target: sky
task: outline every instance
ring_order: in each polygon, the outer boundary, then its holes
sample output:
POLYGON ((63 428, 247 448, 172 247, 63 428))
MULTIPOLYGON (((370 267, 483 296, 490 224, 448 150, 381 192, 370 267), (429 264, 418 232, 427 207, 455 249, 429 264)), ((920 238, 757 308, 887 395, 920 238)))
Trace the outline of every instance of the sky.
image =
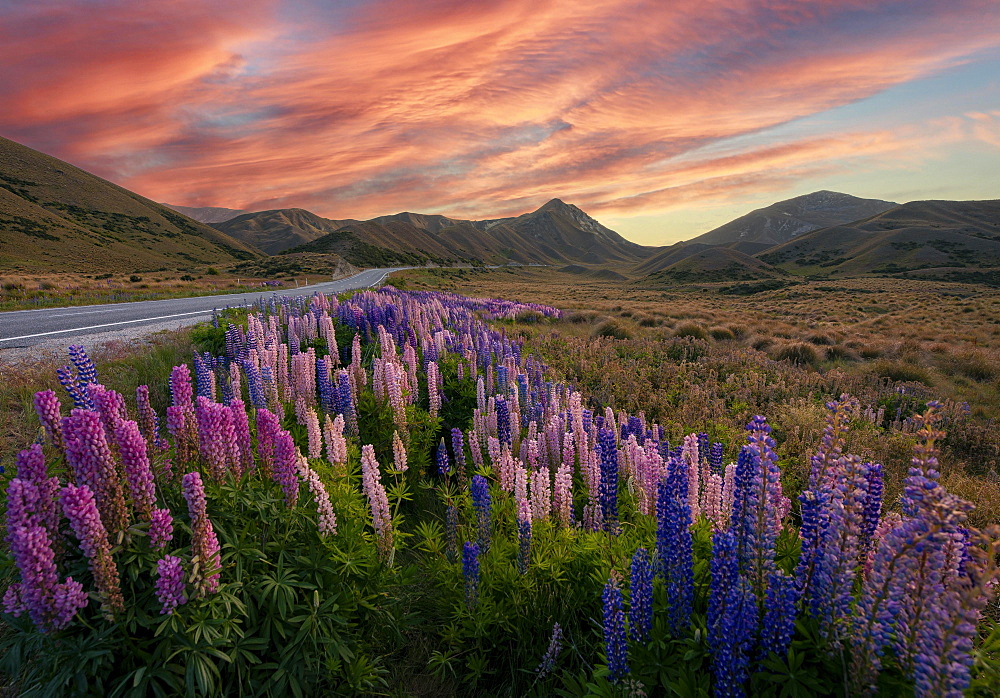
POLYGON ((1000 7, 996 0, 446 0, 78 0, 0 1, 0 135, 52 155, 160 202, 257 210, 299 206, 330 218, 367 218, 406 210, 477 219, 523 214, 558 196, 634 241, 655 246, 689 239, 759 206, 821 189, 890 200, 1000 198, 1000 7))

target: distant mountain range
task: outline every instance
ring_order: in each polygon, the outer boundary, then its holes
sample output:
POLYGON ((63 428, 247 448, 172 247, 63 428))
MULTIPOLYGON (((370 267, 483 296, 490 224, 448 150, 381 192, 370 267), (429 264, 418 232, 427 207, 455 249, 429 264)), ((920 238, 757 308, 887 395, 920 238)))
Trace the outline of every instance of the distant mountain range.
POLYGON ((459 262, 542 264, 562 264, 578 262, 593 264, 634 264, 657 249, 632 243, 592 218, 577 207, 555 198, 534 211, 516 217, 477 221, 406 212, 379 217, 366 221, 325 219, 302 209, 284 209, 245 214, 224 222, 212 224, 219 230, 273 254, 299 252, 338 253, 354 265, 413 264, 459 262))
POLYGON ((166 268, 172 270, 198 265, 230 263, 262 256, 256 248, 150 200, 59 160, 4 138, 0 137, 0 269, 30 271, 73 271, 84 273, 99 271, 133 272, 166 268))
POLYGON ((691 240, 664 247, 641 246, 627 240, 575 206, 554 198, 532 212, 514 217, 479 220, 406 212, 366 220, 328 219, 297 208, 252 212, 220 207, 193 208, 161 205, 59 160, 0 137, 0 270, 93 272, 108 271, 179 270, 214 264, 266 273, 290 273, 304 268, 349 271, 351 266, 422 265, 426 263, 545 264, 589 279, 639 278, 658 283, 752 280, 770 277, 842 277, 863 274, 901 274, 943 279, 1000 281, 1000 201, 921 201, 902 204, 823 191, 788 199, 751 212, 691 240))

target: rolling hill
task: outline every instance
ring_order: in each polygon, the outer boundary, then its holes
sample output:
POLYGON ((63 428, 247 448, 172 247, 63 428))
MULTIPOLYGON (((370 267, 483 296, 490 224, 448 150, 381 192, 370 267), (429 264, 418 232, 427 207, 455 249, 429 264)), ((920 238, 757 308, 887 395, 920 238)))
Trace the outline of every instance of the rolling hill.
POLYGON ((784 271, 776 268, 759 259, 727 247, 708 247, 696 251, 692 254, 681 257, 672 263, 644 277, 639 283, 645 286, 653 286, 663 283, 695 283, 760 280, 788 275, 784 271))
POLYGON ((232 209, 221 207, 191 207, 181 206, 164 203, 163 205, 192 219, 207 224, 223 222, 249 212, 239 209, 232 209))
POLYGON ((923 270, 935 270, 961 276, 963 271, 1000 267, 1000 200, 981 201, 921 201, 911 202, 859 221, 813 231, 758 255, 761 260, 794 273, 832 274, 846 276, 869 273, 899 273, 923 270))
POLYGON ((0 269, 28 271, 124 272, 160 269, 186 269, 192 265, 223 264, 261 256, 258 249, 168 208, 62 161, 0 136, 0 269))
POLYGON ((242 214, 228 220, 212 224, 214 228, 259 248, 265 252, 272 255, 309 242, 357 221, 336 221, 323 218, 306 210, 297 208, 289 208, 242 214))

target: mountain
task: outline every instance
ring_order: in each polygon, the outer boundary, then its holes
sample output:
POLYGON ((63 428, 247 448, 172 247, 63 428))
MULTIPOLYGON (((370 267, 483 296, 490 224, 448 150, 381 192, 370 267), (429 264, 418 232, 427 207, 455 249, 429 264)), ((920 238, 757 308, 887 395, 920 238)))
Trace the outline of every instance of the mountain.
POLYGON ((751 212, 688 241, 694 243, 721 245, 740 244, 739 250, 752 255, 768 247, 781 244, 814 230, 843 224, 873 216, 899 205, 895 203, 874 199, 864 199, 845 194, 824 190, 778 202, 751 212))
POLYGON ((619 263, 633 264, 657 249, 634 244, 607 228, 575 206, 553 199, 534 211, 516 217, 477 221, 457 219, 444 216, 405 212, 364 221, 338 221, 325 219, 298 208, 246 214, 214 226, 218 229, 272 253, 338 253, 352 264, 364 266, 460 261, 489 263, 558 264, 581 262, 594 264, 619 263))
POLYGON ((220 207, 190 207, 168 204, 164 203, 163 205, 192 219, 207 224, 218 223, 226 221, 243 214, 247 213, 247 211, 238 209, 232 209, 220 207))
POLYGON ((836 274, 846 276, 867 273, 892 273, 934 270, 947 273, 947 278, 958 278, 968 271, 1000 266, 1000 200, 980 201, 917 201, 897 206, 889 210, 855 222, 813 231, 758 255, 760 260, 795 273, 836 274))
POLYGON ((260 256, 259 250, 168 208, 62 161, 0 136, 0 268, 27 271, 123 272, 156 270, 161 268, 186 269, 192 265, 221 264, 260 256))
POLYGON ((290 208, 242 214, 228 220, 212 224, 215 229, 251 244, 270 254, 276 254, 311 241, 355 222, 351 220, 336 221, 323 218, 304 209, 290 208))

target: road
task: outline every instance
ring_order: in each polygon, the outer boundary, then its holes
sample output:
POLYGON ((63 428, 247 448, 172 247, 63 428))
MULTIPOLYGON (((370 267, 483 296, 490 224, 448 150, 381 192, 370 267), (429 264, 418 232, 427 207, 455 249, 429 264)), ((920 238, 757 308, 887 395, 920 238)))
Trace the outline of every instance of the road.
POLYGON ((137 328, 170 324, 174 326, 191 325, 210 318, 213 309, 249 304, 260 298, 266 298, 276 294, 287 295, 310 295, 314 292, 335 293, 378 285, 390 273, 407 267, 370 269, 348 278, 296 288, 269 289, 265 291, 257 292, 112 304, 14 311, 0 313, 0 350, 33 346, 50 342, 55 339, 69 343, 86 343, 85 337, 120 332, 124 335, 134 335, 137 328))

